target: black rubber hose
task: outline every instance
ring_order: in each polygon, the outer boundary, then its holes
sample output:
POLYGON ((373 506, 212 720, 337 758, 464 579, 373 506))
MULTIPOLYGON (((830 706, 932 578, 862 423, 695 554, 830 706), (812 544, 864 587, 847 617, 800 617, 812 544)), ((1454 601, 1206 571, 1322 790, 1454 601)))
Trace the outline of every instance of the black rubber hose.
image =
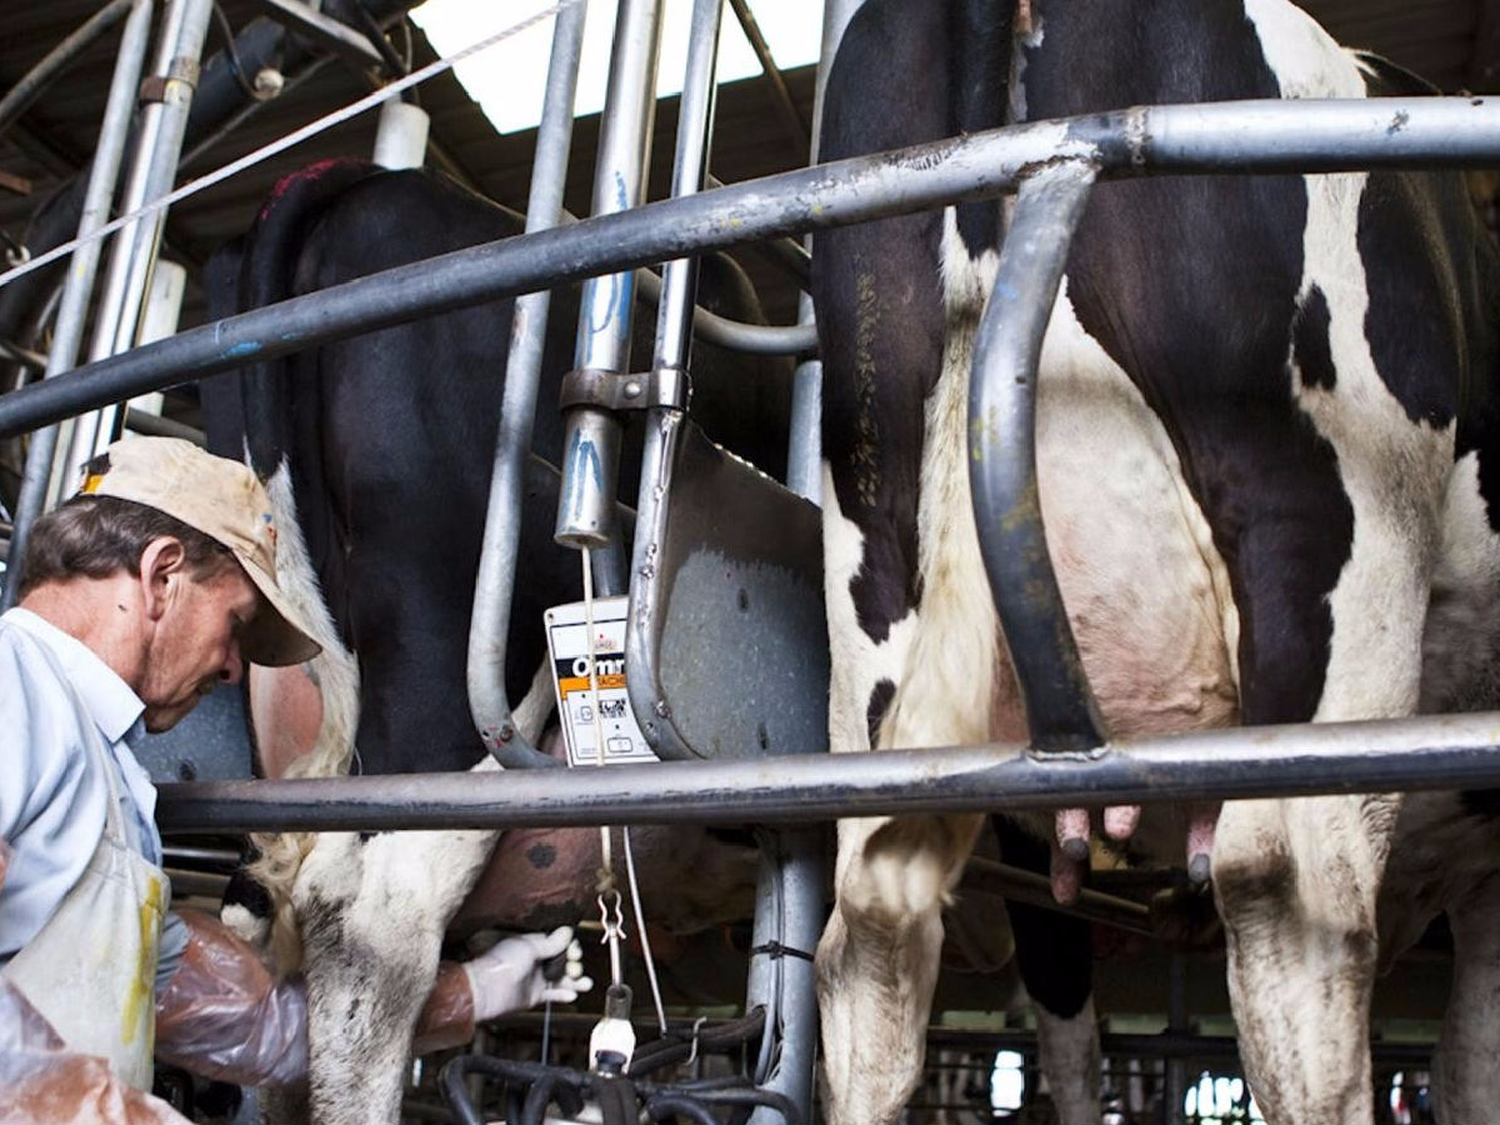
MULTIPOLYGON (((697 1037, 700 1050, 719 1050, 758 1039, 764 1031, 765 1021, 764 1008, 757 1007, 745 1016, 733 1021, 702 1030, 697 1037)), ((666 1066, 684 1061, 692 1055, 692 1037, 684 1038, 675 1037, 659 1039, 638 1048, 631 1061, 631 1073, 637 1077, 642 1077, 666 1066)))
POLYGON ((770 1108, 781 1114, 786 1125, 802 1125, 801 1113, 795 1103, 788 1097, 774 1090, 755 1087, 749 1087, 739 1090, 704 1091, 695 1095, 699 1100, 714 1105, 770 1108))
POLYGON ((711 1110, 699 1101, 686 1095, 676 1094, 662 1094, 647 1100, 646 1111, 652 1122, 660 1122, 668 1118, 686 1117, 698 1125, 720 1125, 711 1110))

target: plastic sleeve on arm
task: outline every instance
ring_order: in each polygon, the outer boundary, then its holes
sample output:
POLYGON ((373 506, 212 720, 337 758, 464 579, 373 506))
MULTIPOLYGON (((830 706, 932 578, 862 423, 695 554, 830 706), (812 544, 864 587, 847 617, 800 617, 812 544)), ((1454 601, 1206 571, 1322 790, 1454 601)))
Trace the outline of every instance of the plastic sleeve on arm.
POLYGON ((276 982, 252 948, 213 918, 198 912, 182 911, 189 937, 179 967, 156 1002, 156 1057, 202 1076, 243 1085, 283 1085, 302 1078, 307 1070, 306 996, 301 981, 276 982))
POLYGON ((164 1102, 119 1080, 103 1058, 70 1052, 47 1020, 33 1007, 14 983, 0 976, 0 1122, 46 1122, 55 1125, 189 1125, 188 1121, 164 1102))
POLYGON ((441 962, 432 992, 419 1016, 413 1049, 415 1056, 466 1044, 472 1040, 475 1028, 473 995, 468 976, 459 963, 441 962))

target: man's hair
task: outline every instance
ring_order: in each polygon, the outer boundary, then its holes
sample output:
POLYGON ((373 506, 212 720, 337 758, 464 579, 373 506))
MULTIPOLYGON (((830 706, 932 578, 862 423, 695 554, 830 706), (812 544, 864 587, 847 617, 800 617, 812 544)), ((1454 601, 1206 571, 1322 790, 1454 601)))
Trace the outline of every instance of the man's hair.
POLYGON ((197 580, 211 579, 237 565, 229 548, 187 524, 155 508, 112 496, 78 495, 41 518, 33 526, 21 572, 19 592, 21 599, 41 584, 83 577, 97 579, 108 577, 122 570, 134 573, 148 544, 167 535, 182 543, 189 574, 197 580))

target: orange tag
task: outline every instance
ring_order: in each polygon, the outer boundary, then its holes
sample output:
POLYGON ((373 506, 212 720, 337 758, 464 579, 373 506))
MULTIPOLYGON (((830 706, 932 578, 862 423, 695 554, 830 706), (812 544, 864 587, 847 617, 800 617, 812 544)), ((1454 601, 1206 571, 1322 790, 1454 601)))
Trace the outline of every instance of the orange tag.
POLYGON ((91 494, 97 491, 104 478, 102 474, 89 474, 85 479, 79 490, 79 494, 91 494))

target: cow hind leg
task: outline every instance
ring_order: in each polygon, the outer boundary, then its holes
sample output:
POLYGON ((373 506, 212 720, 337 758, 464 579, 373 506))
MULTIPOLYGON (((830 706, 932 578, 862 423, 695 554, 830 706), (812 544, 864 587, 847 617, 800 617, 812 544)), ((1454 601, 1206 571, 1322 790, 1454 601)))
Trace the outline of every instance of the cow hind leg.
POLYGON ((1494 1064, 1500 1056, 1500 1023, 1496 1011, 1496 997, 1500 995, 1500 951, 1494 936, 1500 928, 1500 876, 1493 876, 1448 909, 1455 949, 1454 977, 1434 1069, 1436 1118, 1445 1125, 1464 1125, 1493 1120, 1500 1103, 1500 1071, 1494 1064))
POLYGON ((383 833, 364 839, 349 833, 322 834, 302 866, 292 895, 301 924, 307 974, 311 1096, 314 1118, 322 1125, 393 1125, 398 1119, 402 1086, 418 1016, 435 978, 444 930, 492 850, 497 833, 483 831, 383 833))
MULTIPOLYGON (((1076 1125, 1100 1121, 1101 1056, 1097 1020, 1092 995, 1092 924, 1084 919, 1016 901, 1006 903, 1014 939, 1019 973, 1031 999, 1037 1024, 1040 1067, 1050 1090, 1058 1121, 1076 1125)), ((1050 862, 1049 845, 999 816, 994 819, 1004 862, 1038 873, 1047 872, 1050 862)))
POLYGON ((921 1080, 926 1031, 943 938, 942 907, 967 858, 983 818, 976 816, 873 818, 840 822, 836 908, 817 949, 818 987, 825 1045, 825 1115, 832 1124, 894 1122, 921 1080))

